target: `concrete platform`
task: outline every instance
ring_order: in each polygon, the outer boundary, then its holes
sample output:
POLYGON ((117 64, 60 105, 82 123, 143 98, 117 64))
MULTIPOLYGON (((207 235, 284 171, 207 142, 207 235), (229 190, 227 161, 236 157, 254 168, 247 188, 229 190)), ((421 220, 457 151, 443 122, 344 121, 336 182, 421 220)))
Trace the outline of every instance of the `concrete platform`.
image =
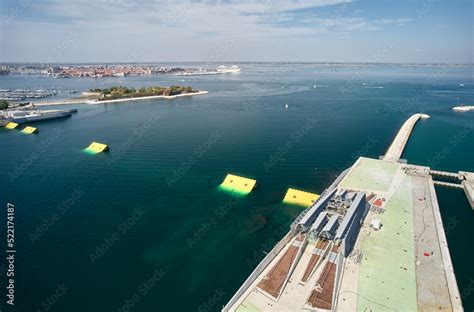
MULTIPOLYGON (((364 192, 375 195, 370 197, 372 206, 364 220, 351 254, 338 263, 340 273, 336 274, 334 282, 328 285, 336 285, 332 305, 329 296, 325 299, 325 307, 333 311, 462 311, 462 307, 437 201, 429 167, 409 165, 383 160, 359 158, 344 178, 338 183, 337 188, 364 192), (381 220, 382 227, 376 231, 371 225, 374 219, 381 220)), ((315 242, 309 240, 289 277, 278 298, 268 295, 258 287, 294 244, 294 237, 273 259, 263 272, 256 277, 246 290, 241 293, 231 306, 224 307, 224 311, 323 311, 307 303, 318 287, 318 280, 328 263, 330 257, 326 255, 318 263, 312 275, 308 275, 308 266, 311 271, 315 242)))
MULTIPOLYGON (((371 210, 365 220, 353 253, 359 257, 352 256, 346 260, 341 287, 339 293, 337 310, 348 311, 356 305, 358 311, 462 311, 462 307, 442 223, 433 183, 428 167, 398 164, 389 186, 384 185, 376 190, 372 187, 372 191, 378 196, 387 199, 382 206, 384 212, 380 214, 371 210), (377 232, 369 226, 372 219, 380 219, 383 227, 377 232)), ((371 174, 375 162, 360 158, 341 184, 352 189, 361 190, 374 183, 380 187, 380 179, 371 174)), ((388 177, 383 177, 382 181, 388 181, 388 177)), ((384 172, 388 175, 392 170, 384 172)))

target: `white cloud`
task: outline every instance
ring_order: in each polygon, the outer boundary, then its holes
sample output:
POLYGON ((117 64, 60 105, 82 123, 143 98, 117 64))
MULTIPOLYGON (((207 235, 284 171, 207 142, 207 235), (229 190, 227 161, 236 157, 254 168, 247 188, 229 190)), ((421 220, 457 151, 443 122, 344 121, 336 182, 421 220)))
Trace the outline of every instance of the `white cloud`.
MULTIPOLYGON (((328 18, 321 18, 310 16, 305 18, 293 11, 298 10, 337 5, 345 5, 352 0, 268 0, 258 4, 250 0, 236 1, 193 1, 189 0, 158 2, 122 0, 104 0, 95 2, 50 0, 30 3, 31 9, 39 16, 45 16, 42 21, 37 21, 39 29, 47 24, 59 24, 63 28, 75 26, 90 34, 91 38, 99 35, 108 40, 113 40, 115 36, 127 37, 132 36, 159 36, 162 41, 192 38, 204 34, 213 35, 218 37, 231 36, 237 39, 261 39, 273 37, 298 36, 310 36, 329 32, 362 31, 377 29, 366 21, 359 18, 347 18, 343 16, 344 12, 328 18)), ((36 22, 32 20, 26 21, 19 19, 12 28, 25 27, 31 27, 36 22)), ((12 30, 7 28, 6 32, 12 30)))
POLYGON ((386 19, 376 20, 375 23, 380 24, 384 24, 388 25, 392 24, 393 25, 402 26, 408 23, 413 21, 413 19, 409 18, 400 18, 396 19, 386 19))
MULTIPOLYGON (((59 45, 61 53, 55 60, 59 62, 88 60, 93 61, 147 61, 167 60, 171 61, 194 60, 275 60, 293 58, 305 59, 322 58, 334 60, 336 48, 343 58, 355 56, 344 48, 348 39, 356 38, 359 33, 376 32, 388 27, 401 26, 412 21, 408 18, 370 20, 364 17, 351 0, 263 0, 258 3, 248 0, 173 0, 169 1, 137 0, 101 0, 97 1, 75 0, 34 0, 7 25, 2 23, 1 55, 7 59, 41 61, 55 56, 59 45), (69 39, 74 32, 74 43, 65 47, 61 44, 69 39), (221 46, 230 46, 224 50, 221 46)), ((370 40, 358 42, 359 55, 368 55, 377 45, 372 35, 370 40)))

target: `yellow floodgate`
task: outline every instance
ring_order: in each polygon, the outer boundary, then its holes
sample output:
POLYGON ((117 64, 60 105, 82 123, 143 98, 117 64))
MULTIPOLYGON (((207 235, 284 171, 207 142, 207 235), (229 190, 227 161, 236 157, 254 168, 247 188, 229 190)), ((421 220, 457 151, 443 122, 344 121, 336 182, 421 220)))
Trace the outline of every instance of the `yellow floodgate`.
POLYGON ((256 184, 256 180, 251 179, 234 175, 230 174, 228 174, 220 186, 220 188, 225 190, 243 194, 247 194, 251 192, 254 188, 256 184))
POLYGON ((37 128, 29 126, 25 127, 21 132, 27 134, 34 134, 39 132, 39 130, 37 128))
POLYGON ((85 149, 84 150, 86 153, 95 154, 107 151, 108 150, 108 146, 105 144, 100 143, 96 142, 93 142, 85 149))
POLYGON ((312 204, 318 199, 319 195, 312 193, 299 190, 295 189, 289 188, 283 200, 283 202, 293 204, 301 205, 307 207, 308 207, 312 204))
POLYGON ((13 129, 17 128, 19 124, 18 123, 10 122, 4 127, 8 129, 13 129))

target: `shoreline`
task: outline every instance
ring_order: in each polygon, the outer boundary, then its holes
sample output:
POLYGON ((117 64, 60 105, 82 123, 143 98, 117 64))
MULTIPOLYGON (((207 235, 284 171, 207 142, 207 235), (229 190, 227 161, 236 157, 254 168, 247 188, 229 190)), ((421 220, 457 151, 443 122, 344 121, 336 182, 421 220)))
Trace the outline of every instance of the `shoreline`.
POLYGON ((95 100, 90 100, 86 101, 87 104, 91 104, 93 105, 107 103, 113 103, 131 101, 141 100, 154 99, 173 99, 181 97, 187 97, 191 96, 208 94, 210 92, 206 91, 199 91, 197 92, 181 94, 180 94, 169 96, 160 95, 130 98, 117 99, 109 100, 101 100, 103 101, 95 100))
POLYGON ((457 107, 453 107, 452 110, 457 111, 463 112, 468 111, 474 110, 474 106, 455 106, 457 107))
POLYGON ((167 96, 161 95, 140 97, 132 98, 128 98, 108 100, 98 101, 97 99, 93 100, 89 99, 73 99, 60 101, 48 102, 42 102, 32 103, 29 105, 40 106, 66 105, 79 104, 89 104, 94 105, 107 103, 111 103, 131 101, 153 99, 167 99, 169 100, 181 97, 188 97, 192 96, 208 94, 208 91, 198 91, 198 92, 182 94, 167 96))

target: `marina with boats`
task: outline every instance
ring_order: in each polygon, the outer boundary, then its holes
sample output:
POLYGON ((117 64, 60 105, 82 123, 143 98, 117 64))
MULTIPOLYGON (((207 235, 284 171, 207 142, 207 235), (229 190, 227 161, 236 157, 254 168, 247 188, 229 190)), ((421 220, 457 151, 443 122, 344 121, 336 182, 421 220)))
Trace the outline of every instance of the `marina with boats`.
POLYGON ((41 89, 36 90, 24 89, 17 89, 13 90, 9 89, 0 89, 0 100, 15 101, 21 101, 31 99, 40 99, 48 97, 57 94, 57 91, 48 91, 41 89))

